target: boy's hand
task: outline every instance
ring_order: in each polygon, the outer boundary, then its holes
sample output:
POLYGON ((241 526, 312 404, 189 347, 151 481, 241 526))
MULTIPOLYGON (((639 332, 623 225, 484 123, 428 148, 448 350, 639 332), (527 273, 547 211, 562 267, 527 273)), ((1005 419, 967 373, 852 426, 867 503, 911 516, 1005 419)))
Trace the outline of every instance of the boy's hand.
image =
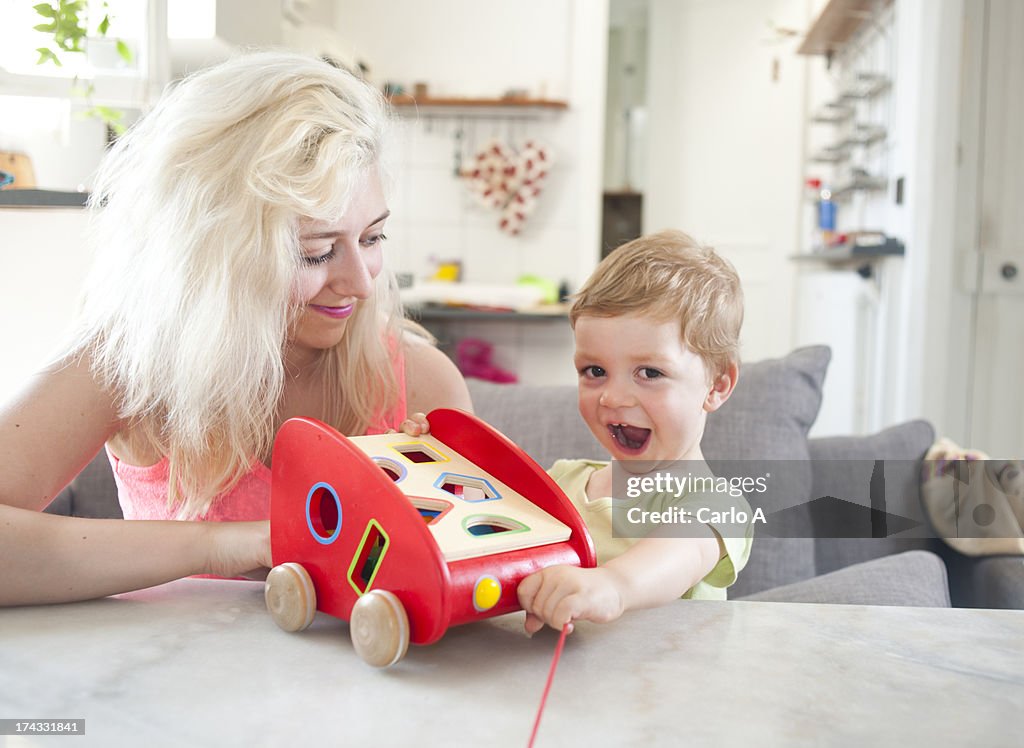
POLYGON ((430 431, 429 423, 425 414, 421 412, 417 412, 408 416, 400 425, 400 429, 406 435, 415 437, 428 434, 430 431))
POLYGON ((574 620, 588 620, 596 622, 609 622, 619 617, 625 610, 618 579, 613 572, 603 568, 582 568, 565 565, 557 565, 542 570, 523 579, 517 590, 520 605, 526 612, 525 631, 531 635, 547 624, 560 631, 564 626, 574 620))

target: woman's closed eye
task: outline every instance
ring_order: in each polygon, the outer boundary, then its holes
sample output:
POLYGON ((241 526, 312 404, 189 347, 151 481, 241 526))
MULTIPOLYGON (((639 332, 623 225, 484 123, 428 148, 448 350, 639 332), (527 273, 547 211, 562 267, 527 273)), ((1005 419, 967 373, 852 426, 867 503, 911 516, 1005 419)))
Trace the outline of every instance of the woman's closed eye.
POLYGON ((381 232, 364 238, 360 240, 360 244, 364 247, 372 247, 380 244, 387 240, 387 236, 381 232))
MULTIPOLYGON (((303 255, 302 262, 308 266, 317 266, 328 262, 334 258, 337 254, 337 245, 333 245, 326 251, 321 254, 311 255, 303 255)), ((378 233, 364 238, 360 240, 360 246, 366 249, 370 249, 379 245, 388 238, 382 233, 378 233)))
POLYGON ((326 252, 319 255, 303 255, 302 260, 303 264, 309 266, 317 266, 328 262, 337 254, 333 246, 326 252))

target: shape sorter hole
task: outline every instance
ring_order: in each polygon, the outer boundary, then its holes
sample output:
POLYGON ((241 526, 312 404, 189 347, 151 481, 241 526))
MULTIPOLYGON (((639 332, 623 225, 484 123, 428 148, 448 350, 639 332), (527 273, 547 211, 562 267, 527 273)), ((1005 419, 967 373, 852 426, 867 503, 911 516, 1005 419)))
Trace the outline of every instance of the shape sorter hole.
POLYGON ((443 500, 420 497, 410 497, 411 502, 428 525, 435 525, 452 507, 451 503, 443 500))
POLYGON ((393 482, 399 482, 405 478, 407 473, 406 468, 397 461, 386 457, 373 457, 372 459, 393 482))
POLYGON ((464 527, 469 534, 476 536, 484 536, 512 532, 521 532, 529 530, 527 526, 513 519, 491 515, 474 515, 464 520, 464 527))
POLYGON ((358 549, 349 570, 349 580, 359 593, 363 594, 368 590, 386 551, 389 543, 388 538, 377 523, 371 519, 358 549))
POLYGON ((393 448, 400 453, 407 459, 415 463, 427 463, 447 461, 448 460, 425 444, 419 443, 414 444, 407 444, 395 445, 393 448))
POLYGON ((467 502, 477 502, 497 499, 501 497, 490 483, 484 479, 448 473, 443 473, 434 485, 436 487, 467 502))
POLYGON ((325 483, 318 483, 311 490, 307 499, 306 511, 308 526, 319 543, 331 543, 338 537, 341 520, 341 509, 339 497, 332 487, 325 483))

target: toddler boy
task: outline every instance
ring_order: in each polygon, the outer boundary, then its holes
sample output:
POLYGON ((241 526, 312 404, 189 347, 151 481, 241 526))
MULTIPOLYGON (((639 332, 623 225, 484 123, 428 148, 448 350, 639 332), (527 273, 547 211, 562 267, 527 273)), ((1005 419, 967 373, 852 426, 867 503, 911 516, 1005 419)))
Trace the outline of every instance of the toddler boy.
POLYGON ((579 413, 614 461, 558 460, 549 472, 579 510, 595 542, 599 566, 590 569, 568 566, 548 567, 524 579, 518 589, 519 602, 527 612, 526 629, 532 634, 546 623, 558 629, 575 619, 609 622, 630 609, 656 606, 681 597, 722 599, 749 557, 753 526, 724 519, 750 509, 742 497, 702 490, 662 491, 637 503, 623 498, 621 482, 635 485, 685 464, 686 481, 674 485, 715 485, 700 449, 707 414, 718 409, 730 397, 738 377, 738 340, 744 312, 740 280, 729 262, 680 231, 664 231, 625 243, 602 261, 576 297, 569 314, 575 337, 575 364, 579 374, 579 413), (630 508, 678 518, 675 523, 629 525, 635 517, 646 517, 630 508), (613 463, 619 472, 613 498, 613 463))

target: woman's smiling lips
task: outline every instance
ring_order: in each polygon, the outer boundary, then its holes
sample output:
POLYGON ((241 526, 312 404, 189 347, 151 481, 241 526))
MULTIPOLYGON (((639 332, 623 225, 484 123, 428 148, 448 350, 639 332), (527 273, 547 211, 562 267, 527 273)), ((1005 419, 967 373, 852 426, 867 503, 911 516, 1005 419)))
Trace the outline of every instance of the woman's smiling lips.
POLYGON ((350 304, 345 306, 327 306, 311 304, 308 306, 315 311, 334 319, 342 319, 348 317, 352 312, 354 308, 354 304, 350 304))

